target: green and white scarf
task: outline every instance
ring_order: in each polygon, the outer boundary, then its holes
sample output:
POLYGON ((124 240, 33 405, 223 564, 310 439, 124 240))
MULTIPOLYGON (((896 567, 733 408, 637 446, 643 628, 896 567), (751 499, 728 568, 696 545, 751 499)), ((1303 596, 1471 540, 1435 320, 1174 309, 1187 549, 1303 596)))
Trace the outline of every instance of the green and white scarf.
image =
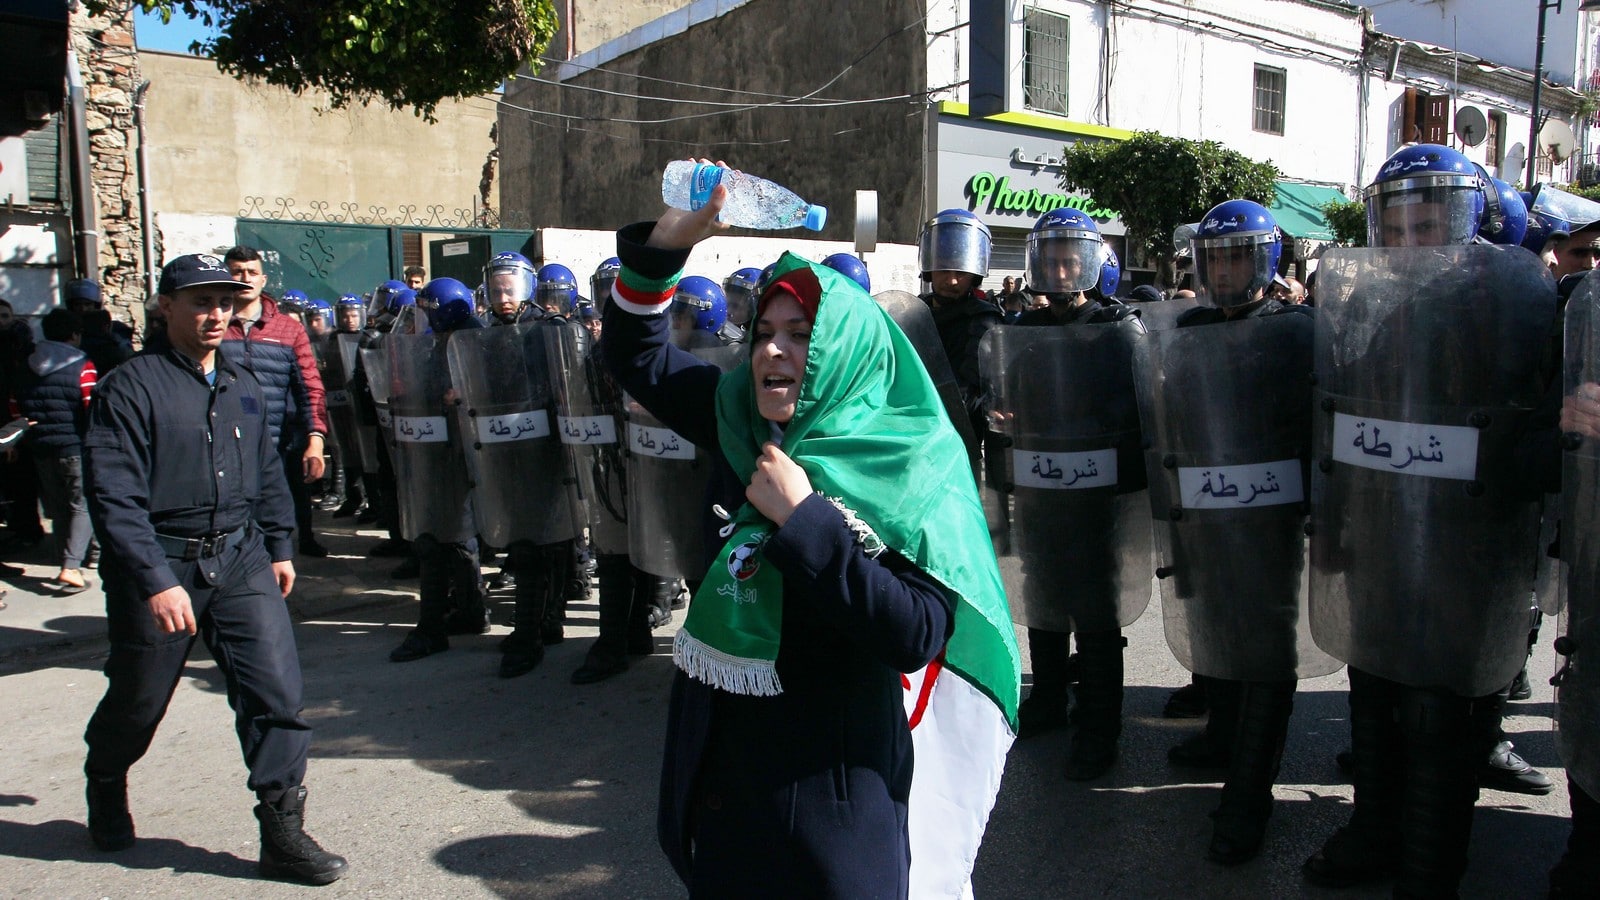
MULTIPOLYGON (((961 678, 994 703, 1011 730, 1015 730, 1020 674, 1020 658, 991 542, 964 448, 913 346, 892 320, 856 283, 832 270, 787 253, 774 268, 773 278, 803 266, 812 269, 822 288, 795 415, 782 434, 782 449, 806 472, 814 488, 845 511, 863 541, 881 540, 939 583, 953 601, 955 628, 943 654, 942 669, 961 678)), ((775 527, 747 503, 731 519, 727 540, 698 591, 673 647, 675 663, 693 678, 734 693, 769 697, 782 691, 777 671, 784 599, 782 575, 766 560, 763 545, 775 527)), ((742 482, 749 482, 763 443, 773 438, 772 426, 758 412, 749 360, 721 378, 715 398, 721 448, 742 482)))

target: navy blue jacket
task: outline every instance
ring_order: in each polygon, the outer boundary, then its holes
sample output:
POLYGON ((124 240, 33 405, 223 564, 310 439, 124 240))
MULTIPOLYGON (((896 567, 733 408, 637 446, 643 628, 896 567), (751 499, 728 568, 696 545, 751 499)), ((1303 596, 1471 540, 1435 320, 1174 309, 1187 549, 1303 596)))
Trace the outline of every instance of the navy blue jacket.
POLYGON ((220 353, 237 367, 250 371, 266 393, 268 426, 273 443, 279 452, 297 452, 305 447, 310 433, 327 434, 324 390, 306 331, 300 323, 279 312, 273 298, 262 295, 260 317, 252 327, 245 329, 243 320, 236 317, 230 323, 220 353))
POLYGON ((103 546, 134 579, 137 592, 146 598, 179 583, 155 534, 189 538, 230 532, 253 521, 264 533, 265 544, 273 562, 292 559, 293 508, 283 470, 265 423, 265 394, 255 378, 216 355, 216 384, 208 385, 199 364, 174 350, 162 354, 144 353, 121 365, 98 384, 90 406, 89 427, 84 440, 84 466, 89 512, 103 546))
POLYGON ((87 426, 87 414, 80 380, 89 357, 83 351, 69 344, 53 341, 40 341, 28 359, 29 377, 25 376, 17 391, 18 406, 23 416, 35 422, 28 431, 28 440, 36 451, 58 458, 81 455, 81 438, 87 426))
MULTIPOLYGON (((939 586, 892 550, 875 559, 865 556, 839 510, 815 494, 802 503, 766 545, 767 558, 784 575, 784 602, 777 670, 785 691, 774 698, 727 694, 677 672, 672 689, 658 816, 658 835, 668 857, 694 897, 906 897, 908 887, 907 809, 913 762, 900 673, 919 670, 943 648, 953 628, 953 612, 939 586)), ((666 315, 639 315, 619 300, 606 305, 603 350, 608 367, 625 390, 662 422, 713 455, 720 464, 711 484, 715 501, 731 511, 744 503, 743 486, 720 451, 712 399, 721 371, 668 343, 666 315)), ((651 278, 680 271, 688 253, 646 250, 641 245, 652 222, 619 232, 619 255, 626 266, 651 278)), ((723 542, 713 535, 708 546, 714 555, 723 542)))

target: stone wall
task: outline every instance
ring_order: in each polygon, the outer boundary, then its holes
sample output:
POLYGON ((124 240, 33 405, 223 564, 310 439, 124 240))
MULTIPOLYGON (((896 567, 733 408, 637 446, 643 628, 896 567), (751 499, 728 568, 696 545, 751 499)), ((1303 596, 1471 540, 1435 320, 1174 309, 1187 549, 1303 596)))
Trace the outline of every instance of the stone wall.
POLYGON ((99 249, 99 271, 95 276, 101 281, 106 305, 116 319, 132 323, 143 323, 142 307, 146 299, 142 261, 144 236, 141 232, 133 103, 135 91, 142 78, 139 57, 135 50, 131 6, 120 11, 112 10, 101 16, 91 16, 82 5, 71 16, 70 42, 78 58, 87 96, 86 120, 91 148, 90 173, 98 209, 99 249))

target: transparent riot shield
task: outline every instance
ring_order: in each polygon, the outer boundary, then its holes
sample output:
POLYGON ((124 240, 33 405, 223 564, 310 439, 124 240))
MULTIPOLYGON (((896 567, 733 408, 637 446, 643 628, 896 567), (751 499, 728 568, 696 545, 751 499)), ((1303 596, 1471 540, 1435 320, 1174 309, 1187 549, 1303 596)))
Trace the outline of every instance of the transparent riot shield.
MULTIPOLYGON (((393 392, 388 353, 383 343, 390 336, 386 334, 375 346, 365 347, 359 351, 370 395, 374 405, 377 424, 375 431, 376 439, 385 442, 392 450, 393 442, 392 418, 390 399, 393 392)), ((373 472, 377 470, 375 455, 373 472)))
POLYGON ((480 535, 492 546, 505 547, 516 541, 549 544, 572 539, 577 532, 568 489, 570 478, 567 458, 553 428, 549 375, 543 326, 537 322, 519 325, 463 330, 450 335, 448 354, 452 383, 459 397, 466 458, 474 489, 473 505, 480 535))
MULTIPOLYGON (((704 573, 706 550, 704 543, 707 486, 718 460, 660 422, 636 402, 624 395, 628 437, 628 497, 629 553, 634 564, 645 571, 665 577, 700 578, 704 573)), ((693 349, 694 355, 727 371, 745 358, 742 346, 717 346, 693 349)))
POLYGON ((1134 304, 1147 331, 1154 332, 1171 330, 1176 327, 1177 320, 1182 314, 1200 305, 1198 298, 1183 298, 1165 301, 1134 304))
POLYGON ((1140 340, 1135 352, 1135 379, 1143 428, 1150 445, 1146 457, 1166 638, 1177 660, 1196 674, 1232 680, 1270 681, 1321 676, 1336 670, 1341 664, 1315 646, 1309 630, 1305 526, 1309 506, 1306 491, 1311 438, 1311 317, 1296 313, 1149 333, 1140 340))
POLYGON ((927 304, 915 295, 901 291, 887 291, 874 295, 873 299, 886 311, 907 337, 917 352, 953 425, 967 447, 975 446, 972 425, 967 416, 951 363, 946 355, 932 314, 927 304))
MULTIPOLYGON (((388 403, 391 415, 397 500, 402 536, 411 541, 426 533, 445 543, 464 541, 473 536, 477 528, 471 508, 471 496, 462 438, 455 410, 445 399, 451 385, 446 346, 451 335, 411 335, 389 334, 384 341, 383 354, 388 361, 388 403)), ((375 399, 378 372, 373 373, 375 399)))
MULTIPOLYGON (((1564 439, 1561 528, 1562 638, 1557 641, 1558 658, 1563 664, 1556 678, 1556 744, 1570 777, 1592 796, 1600 796, 1600 438, 1570 433, 1564 439)), ((1590 276, 1576 289, 1565 311, 1564 398, 1581 395, 1600 400, 1600 279, 1590 276)))
POLYGON ((1542 395, 1555 302, 1554 281, 1540 260, 1516 247, 1470 246, 1335 250, 1325 256, 1319 274, 1319 303, 1314 345, 1315 387, 1311 608, 1313 636, 1320 647, 1353 667, 1411 686, 1447 689, 1461 696, 1481 697, 1507 686, 1524 661, 1540 507, 1538 485, 1518 460, 1530 413, 1542 395))
POLYGON ((996 548, 1014 619, 1023 625, 1054 631, 1106 631, 1130 624, 1144 612, 1154 591, 1151 520, 1132 372, 1133 343, 1143 330, 1135 320, 1114 323, 1060 327, 1001 326, 990 330, 980 343, 980 362, 991 413, 1004 447, 1000 481, 986 505, 1009 506, 1009 539, 996 548))
POLYGON ((319 363, 325 391, 325 400, 332 440, 339 446, 342 456, 340 464, 358 461, 360 457, 360 429, 350 388, 350 379, 353 374, 354 353, 345 354, 341 338, 358 336, 331 334, 319 341, 319 363))
POLYGON ((346 372, 346 388, 349 393, 356 428, 352 452, 364 472, 376 472, 379 467, 377 444, 379 431, 371 423, 376 422, 376 411, 371 392, 369 375, 366 371, 361 343, 363 339, 362 334, 340 334, 336 337, 339 358, 346 372))
POLYGON ((620 419, 621 392, 606 372, 586 329, 577 322, 544 329, 556 414, 556 433, 567 452, 576 477, 576 491, 581 512, 579 517, 588 524, 590 549, 601 556, 628 553, 628 496, 625 463, 620 438, 626 432, 620 419))

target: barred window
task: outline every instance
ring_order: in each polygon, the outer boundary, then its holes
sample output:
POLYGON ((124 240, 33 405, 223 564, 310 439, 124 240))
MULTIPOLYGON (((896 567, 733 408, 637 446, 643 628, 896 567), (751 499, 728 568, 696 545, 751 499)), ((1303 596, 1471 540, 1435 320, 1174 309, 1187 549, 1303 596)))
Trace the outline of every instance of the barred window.
POLYGON ((1276 135, 1284 135, 1286 79, 1286 70, 1256 64, 1254 71, 1254 105, 1253 130, 1276 135))
POLYGON ((1034 8, 1028 8, 1025 14, 1024 53, 1024 104, 1027 108, 1062 116, 1068 115, 1069 17, 1034 8))

